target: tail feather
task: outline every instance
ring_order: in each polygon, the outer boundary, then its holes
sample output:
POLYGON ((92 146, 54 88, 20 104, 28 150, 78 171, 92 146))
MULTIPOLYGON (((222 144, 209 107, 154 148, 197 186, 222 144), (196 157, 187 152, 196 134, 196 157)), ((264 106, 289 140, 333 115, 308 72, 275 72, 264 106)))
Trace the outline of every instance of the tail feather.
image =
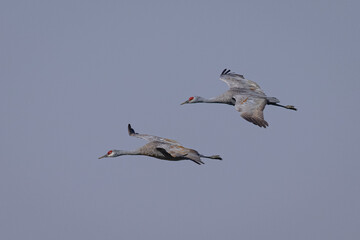
POLYGON ((266 97, 266 98, 269 104, 270 103, 279 103, 280 101, 275 97, 266 97))

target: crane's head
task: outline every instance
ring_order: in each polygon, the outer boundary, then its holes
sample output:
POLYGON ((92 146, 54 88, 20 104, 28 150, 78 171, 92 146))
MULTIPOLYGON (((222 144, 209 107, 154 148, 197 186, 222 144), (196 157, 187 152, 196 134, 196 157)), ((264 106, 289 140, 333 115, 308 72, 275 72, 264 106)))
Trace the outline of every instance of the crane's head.
POLYGON ((108 153, 104 155, 100 157, 98 158, 100 159, 110 157, 115 157, 116 155, 114 150, 111 150, 107 152, 108 153))
POLYGON ((199 102, 200 98, 199 96, 193 96, 191 97, 187 100, 185 102, 181 103, 181 105, 191 103, 195 103, 199 102))

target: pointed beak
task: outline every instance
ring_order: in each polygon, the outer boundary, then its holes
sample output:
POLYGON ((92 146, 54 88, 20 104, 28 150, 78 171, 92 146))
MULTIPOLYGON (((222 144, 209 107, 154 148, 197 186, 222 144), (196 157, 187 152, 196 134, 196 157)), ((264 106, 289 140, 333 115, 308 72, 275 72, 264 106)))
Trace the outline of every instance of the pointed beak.
POLYGON ((186 100, 186 101, 180 104, 181 105, 189 103, 189 100, 186 100))
POLYGON ((99 159, 106 158, 107 156, 107 154, 104 155, 98 158, 99 159))

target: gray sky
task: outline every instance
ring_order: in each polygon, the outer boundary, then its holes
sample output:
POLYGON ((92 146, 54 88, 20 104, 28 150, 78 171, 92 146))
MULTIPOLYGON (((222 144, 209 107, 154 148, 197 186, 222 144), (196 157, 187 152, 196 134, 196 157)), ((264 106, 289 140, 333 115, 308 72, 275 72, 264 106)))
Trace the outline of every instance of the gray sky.
POLYGON ((0 238, 9 240, 26 239, 171 239, 175 240, 192 239, 360 239, 360 194, 359 129, 360 22, 359 1, 125 1, 10 1, 0 1, 0 80, 1 137, 0 142, 0 238), (178 105, 192 95, 214 97, 227 90, 227 85, 217 79, 224 68, 228 68, 258 83, 268 95, 278 97, 283 104, 292 104, 300 109, 296 112, 268 106, 263 114, 270 125, 266 130, 244 121, 234 107, 214 104, 178 105), (204 154, 221 154, 223 162, 206 159, 206 165, 199 166, 189 161, 169 162, 146 157, 128 156, 101 161, 96 159, 111 149, 134 149, 146 143, 142 140, 128 137, 126 126, 130 122, 137 132, 172 138, 204 154))

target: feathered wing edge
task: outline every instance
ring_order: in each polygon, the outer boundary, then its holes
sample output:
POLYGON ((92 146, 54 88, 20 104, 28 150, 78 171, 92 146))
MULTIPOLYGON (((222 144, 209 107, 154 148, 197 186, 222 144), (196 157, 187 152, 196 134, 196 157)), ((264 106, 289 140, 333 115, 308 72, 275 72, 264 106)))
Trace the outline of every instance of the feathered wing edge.
POLYGON ((267 121, 265 120, 264 120, 262 112, 261 111, 261 116, 258 116, 254 114, 250 114, 246 112, 245 112, 241 114, 241 118, 242 117, 246 120, 260 127, 262 127, 266 128, 268 125, 267 121))
POLYGON ((260 127, 262 127, 267 128, 268 124, 264 119, 263 111, 268 100, 259 98, 252 99, 254 98, 248 97, 244 98, 243 96, 239 95, 233 97, 236 99, 235 108, 237 111, 241 112, 241 117, 242 117, 246 120, 260 127))
POLYGON ((180 146, 181 144, 178 142, 174 140, 166 138, 155 136, 154 135, 142 134, 136 133, 134 129, 132 128, 130 124, 128 124, 128 130, 129 136, 133 136, 139 138, 149 141, 156 141, 163 142, 171 144, 180 146))

